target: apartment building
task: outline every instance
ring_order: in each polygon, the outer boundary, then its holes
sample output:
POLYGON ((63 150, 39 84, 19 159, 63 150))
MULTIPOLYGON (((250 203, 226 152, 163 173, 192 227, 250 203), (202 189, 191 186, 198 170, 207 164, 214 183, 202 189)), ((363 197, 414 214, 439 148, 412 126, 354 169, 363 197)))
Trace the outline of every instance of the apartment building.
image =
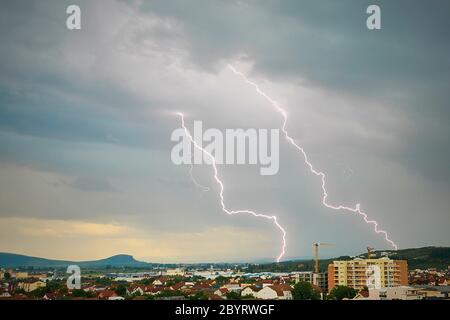
POLYGON ((373 289, 393 287, 404 286, 408 285, 408 278, 407 261, 403 260, 393 260, 386 257, 375 259, 376 258, 364 259, 357 258, 353 260, 334 261, 328 267, 328 289, 330 291, 334 287, 339 285, 351 287, 358 290, 366 287, 373 289))
POLYGON ((295 280, 295 283, 302 282, 308 282, 321 288, 322 292, 326 293, 328 289, 328 278, 327 273, 302 272, 296 272, 291 274, 295 280))

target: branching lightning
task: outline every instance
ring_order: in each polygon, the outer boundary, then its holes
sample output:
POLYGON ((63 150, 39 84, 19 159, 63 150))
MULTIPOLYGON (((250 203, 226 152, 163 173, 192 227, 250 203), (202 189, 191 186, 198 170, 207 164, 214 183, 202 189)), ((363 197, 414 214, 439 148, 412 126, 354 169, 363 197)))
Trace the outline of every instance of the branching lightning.
POLYGON ((276 216, 260 214, 248 209, 236 210, 231 210, 227 209, 224 199, 224 184, 220 179, 218 173, 215 157, 210 153, 199 145, 193 138, 189 131, 185 125, 183 113, 178 113, 179 117, 180 116, 182 127, 184 130, 186 135, 194 146, 196 148, 201 151, 211 159, 212 166, 214 170, 214 178, 219 186, 219 193, 221 209, 226 213, 230 215, 241 214, 250 214, 256 217, 266 218, 264 219, 272 220, 277 227, 282 233, 282 246, 280 254, 277 258, 278 263, 285 254, 286 242, 286 232, 282 226, 280 225, 276 216))
POLYGON ((342 210, 358 214, 363 217, 364 221, 368 224, 372 224, 374 227, 374 231, 378 234, 382 234, 387 242, 396 250, 398 249, 397 244, 392 241, 386 231, 378 228, 378 222, 374 220, 369 220, 368 215, 360 209, 360 204, 356 204, 354 208, 342 205, 332 205, 327 202, 328 195, 326 187, 326 176, 324 172, 315 169, 309 159, 304 149, 296 143, 294 139, 289 135, 286 128, 288 119, 286 111, 273 99, 269 95, 262 91, 256 83, 248 79, 246 75, 236 69, 232 65, 228 65, 228 68, 235 74, 241 77, 245 82, 253 87, 257 93, 267 100, 276 111, 281 114, 283 119, 282 130, 287 141, 299 151, 302 155, 305 163, 311 172, 315 175, 321 178, 322 198, 322 204, 329 209, 340 211, 342 210))

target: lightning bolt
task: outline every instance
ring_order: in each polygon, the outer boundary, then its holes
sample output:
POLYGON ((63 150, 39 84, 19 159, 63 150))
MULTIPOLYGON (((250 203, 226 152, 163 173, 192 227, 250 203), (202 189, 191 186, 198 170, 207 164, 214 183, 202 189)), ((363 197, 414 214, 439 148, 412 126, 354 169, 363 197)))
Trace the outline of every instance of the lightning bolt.
POLYGON ((278 103, 262 90, 260 88, 256 83, 248 79, 248 77, 243 73, 234 68, 231 64, 227 67, 235 74, 239 76, 248 84, 254 87, 255 91, 271 104, 272 107, 279 113, 280 113, 283 119, 282 130, 287 141, 293 146, 302 154, 304 161, 311 173, 321 178, 322 198, 322 204, 327 208, 338 211, 345 211, 359 214, 367 224, 372 224, 376 233, 383 235, 386 241, 396 250, 398 249, 397 244, 391 240, 387 232, 378 228, 378 222, 374 220, 369 220, 368 216, 360 207, 360 203, 356 204, 354 208, 342 205, 332 205, 327 202, 328 195, 326 187, 326 176, 324 172, 315 170, 304 149, 296 143, 294 139, 289 135, 286 128, 288 119, 287 113, 278 103))
POLYGON ((222 211, 229 215, 242 214, 249 214, 258 217, 264 218, 273 221, 282 234, 282 246, 281 251, 277 258, 278 263, 285 254, 286 242, 286 232, 282 226, 280 225, 276 216, 270 215, 260 214, 248 209, 236 210, 231 210, 227 209, 224 199, 224 185, 219 177, 215 157, 210 153, 195 142, 192 136, 187 128, 186 128, 184 120, 184 115, 181 113, 177 113, 181 120, 181 125, 184 130, 186 135, 194 146, 208 156, 211 160, 212 166, 214 170, 214 178, 219 186, 219 191, 220 203, 222 211))

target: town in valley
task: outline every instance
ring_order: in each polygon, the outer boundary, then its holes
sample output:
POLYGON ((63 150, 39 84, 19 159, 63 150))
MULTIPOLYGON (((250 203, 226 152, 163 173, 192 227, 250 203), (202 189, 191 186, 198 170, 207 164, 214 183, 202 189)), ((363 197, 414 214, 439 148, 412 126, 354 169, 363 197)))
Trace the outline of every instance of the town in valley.
POLYGON ((69 276, 63 266, 43 267, 2 267, 0 271, 0 299, 5 300, 246 300, 412 300, 432 299, 448 300, 450 289, 450 267, 448 263, 450 248, 407 249, 415 252, 429 252, 428 260, 436 261, 437 267, 433 267, 417 258, 411 259, 403 253, 375 251, 369 247, 367 253, 358 256, 321 260, 317 259, 265 264, 248 263, 232 264, 214 264, 142 265, 130 256, 124 258, 138 264, 134 266, 122 261, 123 266, 115 265, 82 266, 81 282, 79 288, 70 288, 67 284, 69 276), (371 270, 378 270, 379 274, 375 282, 370 279, 371 270))

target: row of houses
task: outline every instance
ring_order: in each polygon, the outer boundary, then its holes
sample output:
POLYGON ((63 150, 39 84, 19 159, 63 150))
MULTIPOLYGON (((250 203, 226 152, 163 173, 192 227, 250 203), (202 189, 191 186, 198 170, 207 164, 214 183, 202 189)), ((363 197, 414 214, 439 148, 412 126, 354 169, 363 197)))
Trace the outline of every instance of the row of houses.
POLYGON ((354 300, 412 300, 435 299, 449 299, 450 286, 432 286, 434 287, 426 286, 400 286, 396 287, 392 287, 376 289, 372 289, 364 292, 360 292, 359 294, 354 297, 354 300))
POLYGON ((409 284, 416 285, 421 285, 442 286, 446 286, 450 285, 450 271, 445 272, 443 271, 440 272, 433 268, 431 268, 426 270, 416 269, 409 272, 409 284))
POLYGON ((213 299, 226 299, 229 293, 233 292, 241 296, 252 297, 256 299, 274 299, 287 300, 292 299, 292 286, 287 284, 281 284, 275 280, 262 280, 254 284, 250 284, 234 282, 227 283, 217 288, 215 284, 214 280, 206 280, 199 282, 179 282, 172 285, 166 286, 166 278, 159 278, 153 281, 152 285, 133 285, 128 287, 127 294, 132 295, 156 295, 164 291, 180 291, 187 295, 193 295, 197 292, 203 292, 208 295, 213 299))

